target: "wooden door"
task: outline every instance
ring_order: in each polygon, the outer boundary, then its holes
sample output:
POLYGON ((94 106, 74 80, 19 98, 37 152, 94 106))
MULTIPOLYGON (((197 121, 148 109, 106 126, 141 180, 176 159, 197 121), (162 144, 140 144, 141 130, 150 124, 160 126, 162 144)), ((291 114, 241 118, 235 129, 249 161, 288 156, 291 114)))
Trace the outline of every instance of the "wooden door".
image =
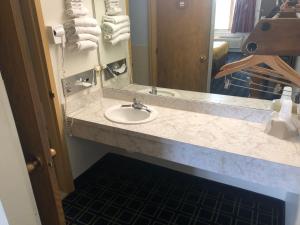
MULTIPOLYGON (((65 224, 63 210, 61 200, 61 193, 59 189, 50 149, 48 130, 42 103, 38 89, 38 85, 42 85, 37 82, 37 77, 44 75, 36 73, 35 68, 39 62, 32 60, 31 48, 26 33, 19 0, 6 0, 1 2, 0 13, 0 47, 1 51, 0 56, 0 68, 7 91, 17 128, 24 155, 28 163, 34 161, 35 168, 30 174, 30 179, 39 213, 43 225, 61 225, 65 224)), ((8 170, 10 165, 7 165, 8 170)))
POLYGON ((30 50, 30 56, 34 62, 34 69, 35 74, 39 74, 36 78, 37 80, 39 92, 46 119, 46 123, 49 136, 48 136, 51 148, 55 149, 58 152, 54 159, 54 163, 59 186, 61 191, 68 194, 74 191, 73 177, 72 175, 68 152, 65 140, 64 125, 64 118, 60 101, 56 90, 56 86, 48 44, 48 37, 45 28, 40 1, 38 0, 27 0, 25 1, 20 1, 20 6, 23 14, 25 31, 27 36, 30 50))
POLYGON ((175 89, 206 92, 208 85, 208 72, 210 40, 212 5, 212 0, 156 0, 156 34, 157 38, 156 43, 157 47, 156 51, 157 65, 157 86, 175 89))

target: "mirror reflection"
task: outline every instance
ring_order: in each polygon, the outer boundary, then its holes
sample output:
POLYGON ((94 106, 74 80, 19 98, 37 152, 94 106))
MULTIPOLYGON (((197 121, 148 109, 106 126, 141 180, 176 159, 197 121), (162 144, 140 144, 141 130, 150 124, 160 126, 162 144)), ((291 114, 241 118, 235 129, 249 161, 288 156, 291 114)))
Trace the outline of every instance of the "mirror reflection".
MULTIPOLYGON (((236 71, 230 75, 230 82, 226 77, 216 78, 222 67, 227 64, 245 59, 249 55, 242 50, 243 44, 260 20, 264 18, 271 18, 277 15, 283 2, 279 0, 172 0, 127 0, 127 12, 130 18, 130 29, 131 37, 129 43, 128 58, 127 62, 129 78, 129 83, 108 82, 109 78, 104 82, 104 86, 114 86, 118 88, 136 91, 141 93, 174 97, 185 97, 186 93, 197 92, 271 100, 280 98, 285 87, 289 86, 289 82, 274 82, 273 78, 269 79, 261 79, 261 76, 249 76, 250 71, 236 71)), ((281 56, 282 60, 293 69, 295 66, 295 56, 281 56)), ((263 61, 260 68, 265 72, 272 67, 263 61)))

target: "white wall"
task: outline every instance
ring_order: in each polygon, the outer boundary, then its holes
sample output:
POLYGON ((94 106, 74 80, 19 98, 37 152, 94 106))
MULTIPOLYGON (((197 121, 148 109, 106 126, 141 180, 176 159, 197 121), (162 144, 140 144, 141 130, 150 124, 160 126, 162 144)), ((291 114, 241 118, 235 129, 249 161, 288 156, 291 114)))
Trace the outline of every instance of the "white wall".
MULTIPOLYGON (((65 54, 65 64, 64 68, 66 77, 94 68, 94 66, 98 65, 98 59, 97 50, 91 51, 79 52, 75 52, 71 50, 66 49, 65 54)), ((54 25, 61 24, 69 19, 64 15, 64 0, 41 0, 41 3, 44 20, 46 26, 50 25, 54 25)), ((53 45, 50 41, 50 51, 52 62, 52 64, 57 81, 57 85, 61 95, 62 94, 61 89, 60 77, 63 77, 61 65, 62 63, 61 51, 60 47, 53 45)), ((92 0, 84 0, 84 4, 88 8, 90 16, 94 15, 93 14, 92 0)))
MULTIPOLYGON (((0 200, 2 203, 10 225, 41 225, 33 194, 21 147, 18 136, 13 117, 5 89, 3 81, 0 74, 0 141, 1 145, 0 156, 0 178, 1 182, 0 187, 0 200)), ((0 224, 5 224, 4 221, 2 212, 0 212, 0 224)))
MULTIPOLYGON (((67 140, 73 176, 75 178, 83 172, 88 168, 95 162, 102 157, 103 153, 101 150, 94 145, 89 145, 84 141, 75 139, 71 137, 67 137, 67 140)), ((66 49, 65 58, 65 75, 66 77, 85 71, 92 69, 99 64, 98 52, 96 50, 88 52, 74 52, 66 49)), ((54 25, 61 24, 68 19, 64 15, 64 0, 41 0, 42 9, 45 25, 54 25)), ((62 104, 64 102, 63 99, 61 84, 60 78, 62 77, 62 72, 61 64, 62 60, 60 47, 54 45, 50 42, 50 51, 53 69, 55 74, 56 82, 62 104)), ((93 7, 92 0, 84 0, 84 5, 88 8, 90 16, 93 16, 93 7)), ((105 2, 102 0, 94 0, 99 1, 105 2)))
POLYGON ((70 146, 69 150, 70 154, 70 158, 73 176, 75 178, 82 174, 87 169, 96 162, 103 156, 108 152, 107 148, 97 143, 92 142, 74 137, 69 137, 68 140, 68 145, 70 146))
MULTIPOLYGON (((128 69, 127 73, 107 81, 103 81, 103 85, 106 86, 111 86, 115 87, 122 88, 130 84, 131 80, 131 59, 129 58, 129 54, 128 41, 124 41, 117 44, 118 45, 112 46, 110 43, 104 42, 101 35, 100 38, 99 47, 100 65, 104 65, 112 63, 126 58, 128 69)), ((99 24, 103 23, 102 22, 102 18, 105 14, 105 9, 104 0, 93 0, 95 8, 95 16, 99 24)), ((126 15, 126 7, 125 0, 120 0, 120 5, 123 10, 122 14, 126 15)))
MULTIPOLYGON (((85 71, 92 69, 97 65, 109 64, 110 63, 127 57, 127 62, 129 62, 128 42, 123 42, 113 47, 109 44, 102 42, 102 35, 99 38, 99 52, 96 50, 88 52, 76 52, 66 49, 65 56, 65 67, 64 65, 65 75, 62 74, 62 56, 60 47, 53 45, 50 41, 50 50, 51 58, 56 80, 57 88, 59 92, 62 105, 64 101, 61 84, 61 78, 66 77, 85 71)), ((102 148, 95 144, 90 142, 72 137, 67 137, 67 142, 69 150, 69 155, 72 169, 73 177, 76 178, 103 156, 106 151, 102 148)), ((41 0, 41 3, 44 20, 46 26, 51 25, 63 24, 68 19, 64 14, 64 0, 41 0)), ((102 17, 105 13, 104 4, 104 0, 83 0, 85 7, 87 7, 89 11, 89 16, 96 17, 100 26, 102 19, 102 17)), ((128 73, 119 80, 125 85, 129 84, 130 80, 129 74, 132 72, 129 68, 128 73)), ((125 1, 121 0, 121 5, 125 14, 125 1)), ((82 94, 86 94, 86 92, 82 92, 82 94)))

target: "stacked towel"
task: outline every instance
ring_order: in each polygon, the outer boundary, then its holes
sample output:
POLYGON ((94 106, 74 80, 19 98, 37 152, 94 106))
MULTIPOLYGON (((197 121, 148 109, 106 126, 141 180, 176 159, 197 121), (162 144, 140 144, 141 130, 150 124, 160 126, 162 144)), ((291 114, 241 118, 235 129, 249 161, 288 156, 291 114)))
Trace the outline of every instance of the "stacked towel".
POLYGON ((122 12, 122 8, 120 6, 119 0, 105 0, 106 15, 115 16, 113 15, 118 15, 122 12))
POLYGON ((124 22, 129 22, 129 17, 126 15, 122 15, 118 16, 103 16, 103 22, 107 22, 115 24, 118 24, 124 22))
POLYGON ((98 46, 98 44, 92 41, 88 40, 82 40, 80 41, 79 41, 70 46, 71 48, 76 49, 80 51, 87 50, 93 50, 97 48, 98 46))
MULTIPOLYGON (((73 18, 64 23, 64 28, 66 32, 66 38, 68 47, 73 49, 82 50, 95 50, 98 46, 98 37, 101 33, 101 30, 98 24, 96 19, 88 17, 82 17, 74 18, 73 19, 74 15, 66 14, 73 18)), ((69 10, 77 15, 85 13, 77 13, 82 11, 85 7, 83 5, 82 0, 66 0, 66 5, 67 11, 69 10)))
POLYGON ((103 23, 101 27, 102 28, 104 40, 114 45, 122 41, 128 40, 130 37, 130 26, 129 17, 124 15, 119 15, 121 16, 103 16, 103 23))
POLYGON ((69 20, 70 21, 65 22, 64 27, 67 28, 74 27, 74 26, 78 27, 76 26, 83 27, 96 27, 97 25, 97 20, 93 18, 83 17, 79 18, 77 18, 69 20))
POLYGON ((66 31, 66 37, 68 46, 75 49, 82 50, 92 50, 97 48, 98 46, 98 37, 101 33, 101 30, 97 24, 97 22, 94 18, 90 18, 85 17, 81 18, 75 18, 66 22, 64 25, 64 27, 66 31))
POLYGON ((65 8, 66 8, 65 12, 68 17, 74 18, 78 17, 85 16, 88 14, 88 9, 85 7, 84 6, 82 0, 66 0, 65 3, 65 8))

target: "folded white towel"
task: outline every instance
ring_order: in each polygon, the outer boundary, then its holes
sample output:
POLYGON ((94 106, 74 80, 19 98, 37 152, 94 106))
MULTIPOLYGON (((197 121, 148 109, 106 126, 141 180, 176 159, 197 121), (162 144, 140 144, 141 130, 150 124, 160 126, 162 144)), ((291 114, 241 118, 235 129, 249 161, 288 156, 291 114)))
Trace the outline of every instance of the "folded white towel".
POLYGON ((119 16, 103 16, 103 22, 108 22, 116 24, 124 22, 129 21, 129 17, 126 15, 121 15, 119 16))
POLYGON ((66 29, 66 36, 69 36, 75 34, 82 34, 86 33, 87 34, 91 34, 97 36, 99 36, 101 33, 101 28, 100 30, 99 26, 95 26, 97 27, 71 27, 66 29))
POLYGON ((120 1, 118 0, 105 0, 105 5, 114 4, 120 4, 120 1))
POLYGON ((108 8, 120 7, 120 4, 117 2, 113 2, 115 3, 105 3, 105 7, 108 8))
POLYGON ((81 7, 83 8, 68 8, 66 11, 66 15, 73 18, 76 17, 86 16, 88 13, 88 9, 85 7, 81 7))
POLYGON ((109 40, 113 39, 122 34, 126 33, 130 33, 130 27, 127 27, 123 28, 116 32, 112 34, 106 34, 106 32, 103 36, 105 40, 109 40))
POLYGON ((97 43, 93 42, 94 41, 85 40, 83 41, 79 41, 72 45, 70 45, 70 49, 71 48, 81 51, 86 50, 93 50, 97 48, 98 47, 97 43))
POLYGON ((68 21, 64 24, 64 27, 67 29, 73 26, 88 27, 93 27, 97 26, 97 20, 93 18, 86 17, 82 17, 80 18, 75 18, 68 21))
POLYGON ((120 4, 118 0, 114 1, 105 1, 105 7, 106 11, 110 9, 116 8, 120 8, 120 4))
POLYGON ((82 0, 65 0, 65 2, 66 4, 71 3, 81 3, 84 1, 82 0))
POLYGON ((115 45, 122 41, 129 40, 130 36, 130 33, 126 33, 122 34, 117 37, 113 39, 108 41, 110 43, 114 46, 115 45))
POLYGON ((78 9, 84 7, 83 3, 81 2, 68 2, 70 3, 66 3, 65 6, 66 9, 73 8, 77 8, 78 9))
POLYGON ((114 8, 110 8, 106 9, 106 15, 115 16, 116 15, 120 15, 118 14, 122 13, 122 8, 118 7, 112 7, 114 8))
POLYGON ((110 16, 118 15, 122 12, 122 8, 120 6, 120 1, 118 0, 105 0, 105 3, 106 15, 112 15, 110 16))
POLYGON ((116 24, 105 22, 103 23, 101 27, 104 33, 108 34, 112 34, 122 29, 122 28, 129 27, 130 27, 130 25, 129 21, 125 21, 127 22, 121 22, 123 23, 116 24))
POLYGON ((68 44, 69 43, 71 44, 79 41, 87 40, 92 41, 96 43, 98 43, 99 38, 97 36, 90 34, 74 34, 67 37, 68 44))

